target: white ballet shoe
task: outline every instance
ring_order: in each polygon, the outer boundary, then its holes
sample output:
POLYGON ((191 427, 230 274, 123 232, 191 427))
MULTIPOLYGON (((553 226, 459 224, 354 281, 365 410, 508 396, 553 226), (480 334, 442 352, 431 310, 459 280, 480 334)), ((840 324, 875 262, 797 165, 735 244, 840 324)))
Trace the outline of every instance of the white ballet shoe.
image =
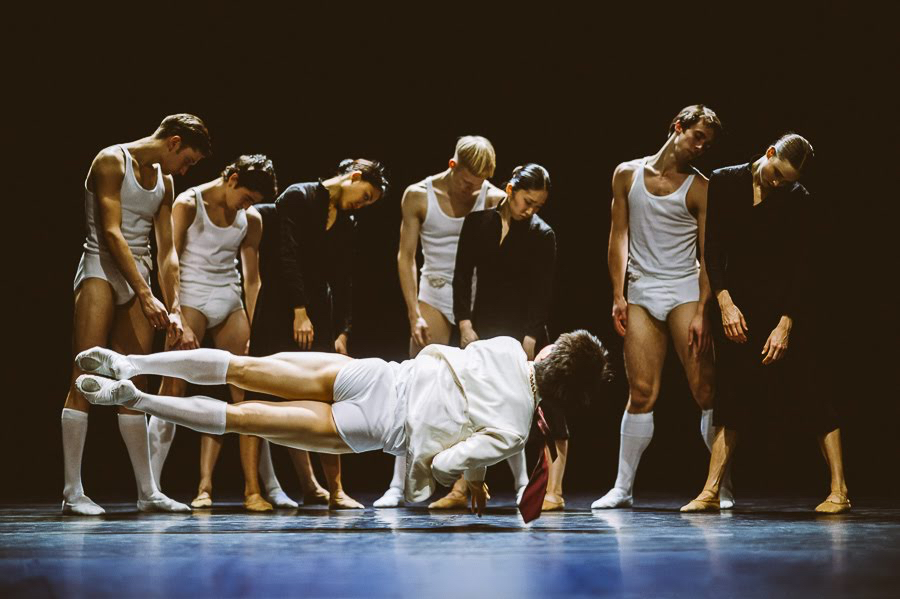
POLYGON ((265 493, 265 499, 271 503, 274 507, 278 508, 291 509, 298 508, 299 504, 290 498, 280 487, 277 487, 265 493))
POLYGON ((395 487, 391 487, 383 494, 384 495, 373 503, 373 507, 380 508, 386 508, 403 507, 405 503, 403 490, 395 487))
POLYGON ((118 381, 94 375, 87 374, 79 376, 76 380, 76 387, 90 403, 98 405, 125 405, 138 399, 139 392, 130 380, 124 380, 118 381))
POLYGON ((524 485, 520 487, 519 487, 516 493, 516 505, 519 505, 526 489, 528 485, 524 485))
POLYGON ((160 492, 146 499, 138 499, 137 504, 137 508, 139 512, 153 513, 154 512, 179 513, 192 513, 191 507, 183 503, 173 500, 160 492))
POLYGON ((105 509, 98 505, 85 495, 82 495, 77 497, 63 500, 62 505, 62 513, 68 515, 92 516, 96 516, 105 514, 105 509))
POLYGON ((119 380, 130 379, 137 373, 137 369, 128 357, 109 349, 97 346, 79 353, 76 357, 75 362, 79 369, 86 373, 95 374, 119 380))
POLYGON ((610 509, 624 507, 632 507, 633 503, 633 499, 631 495, 626 494, 624 490, 615 487, 602 497, 598 499, 591 504, 591 509, 610 509))

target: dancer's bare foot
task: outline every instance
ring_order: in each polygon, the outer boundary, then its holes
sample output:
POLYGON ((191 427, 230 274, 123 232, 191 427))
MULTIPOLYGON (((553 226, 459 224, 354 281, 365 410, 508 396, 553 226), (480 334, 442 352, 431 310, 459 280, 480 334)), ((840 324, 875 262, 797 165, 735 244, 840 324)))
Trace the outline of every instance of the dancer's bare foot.
POLYGON ((273 511, 273 505, 267 501, 258 493, 254 493, 249 495, 245 496, 244 507, 247 511, 256 512, 264 512, 273 511))
POLYGON ((353 499, 342 490, 330 494, 330 497, 328 503, 330 509, 364 509, 364 505, 353 499))
POLYGON ((546 512, 551 511, 560 511, 565 509, 565 499, 560 495, 551 494, 547 493, 544 498, 542 505, 542 511, 546 512))
POLYGON ((838 514, 846 512, 851 509, 851 505, 849 499, 845 493, 832 492, 826 499, 815 508, 815 512, 826 514, 838 514))
POLYGON ((190 504, 192 508, 197 508, 201 509, 206 508, 211 508, 213 504, 212 498, 210 493, 206 491, 199 491, 196 497, 192 500, 190 504))
POLYGON ((680 512, 716 512, 720 510, 719 499, 719 494, 704 490, 698 497, 680 508, 680 512))

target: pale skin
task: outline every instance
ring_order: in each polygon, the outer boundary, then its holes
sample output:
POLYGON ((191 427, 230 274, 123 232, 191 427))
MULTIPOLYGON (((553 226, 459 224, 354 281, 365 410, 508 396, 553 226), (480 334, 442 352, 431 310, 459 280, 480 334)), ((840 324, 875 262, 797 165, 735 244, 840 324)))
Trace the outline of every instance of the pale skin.
MULTIPOLYGON (((111 255, 124 278, 135 292, 135 296, 123 305, 116 305, 111 285, 103 279, 91 278, 84 281, 75 292, 73 339, 74 355, 93 346, 109 347, 117 351, 144 354, 151 351, 155 330, 166 329, 168 342, 179 342, 183 331, 182 316, 178 298, 179 268, 173 242, 171 213, 174 193, 173 173, 184 174, 204 156, 196 150, 183 145, 178 135, 165 138, 148 137, 124 144, 131 155, 133 171, 138 184, 145 189, 153 189, 157 184, 157 172, 153 164, 160 164, 164 179, 164 197, 153 219, 158 251, 159 280, 165 302, 154 297, 149 285, 142 277, 121 230, 122 217, 120 192, 126 169, 124 153, 116 146, 105 148, 95 157, 84 184, 97 198, 100 232, 111 255)), ((74 381, 82 372, 74 366, 64 408, 87 412, 90 405, 75 388, 74 381)), ((135 414, 139 412, 120 407, 119 414, 135 414)), ((147 381, 141 378, 135 384, 144 389, 147 381)))
MULTIPOLYGON (((197 349, 206 333, 210 333, 215 347, 234 354, 245 355, 249 344, 250 324, 260 286, 258 263, 258 252, 262 231, 262 218, 252 205, 263 200, 262 194, 238 185, 238 174, 233 174, 227 179, 220 178, 199 186, 206 213, 213 224, 224 228, 232 226, 240 208, 246 210, 247 230, 240 247, 245 297, 247 301, 247 312, 242 309, 232 312, 225 321, 210 329, 203 312, 189 306, 182 306, 184 330, 181 340, 167 349, 197 349)), ((251 505, 262 504, 258 479, 258 437, 240 436, 241 463, 245 476, 245 503, 251 505)), ((179 195, 173 206, 174 242, 176 253, 180 255, 185 247, 187 232, 197 215, 196 196, 189 191, 179 195)), ((221 437, 203 434, 201 438, 199 498, 209 498, 212 491, 212 475, 223 441, 221 437)), ((173 396, 184 396, 187 384, 182 380, 165 377, 162 381, 159 394, 173 396)), ((232 386, 228 388, 234 402, 244 401, 244 391, 232 386)))
MULTIPOLYGON (((406 188, 402 200, 402 217, 398 257, 398 270, 401 288, 406 306, 410 329, 410 340, 409 355, 414 358, 422 348, 431 343, 448 344, 453 325, 438 309, 418 299, 418 277, 416 261, 416 254, 421 228, 425 220, 428 208, 426 183, 424 179, 406 188)), ((439 207, 445 215, 454 218, 463 218, 472 210, 478 197, 484 179, 473 174, 454 157, 448 161, 448 169, 433 177, 432 182, 439 207)), ((490 184, 485 203, 486 208, 494 208, 507 194, 490 184)))
POLYGON ((642 169, 642 159, 621 163, 615 170, 612 183, 613 195, 611 214, 612 219, 608 253, 608 264, 613 290, 613 323, 617 332, 625 338, 624 350, 629 389, 628 412, 638 414, 651 412, 658 397, 667 346, 670 337, 683 367, 694 399, 703 411, 712 408, 713 392, 713 365, 711 348, 710 325, 705 313, 710 291, 703 255, 708 180, 690 166, 690 162, 705 152, 714 139, 715 132, 701 121, 686 129, 682 128, 680 120, 661 149, 646 161, 647 169, 642 169), (681 304, 670 311, 665 322, 654 318, 644 307, 628 304, 624 296, 628 251, 628 194, 635 176, 643 176, 646 188, 652 195, 665 196, 677 190, 691 174, 696 175, 686 197, 687 208, 697 221, 700 253, 699 301, 681 304))
MULTIPOLYGON (((824 513, 843 511, 845 505, 849 509, 848 491, 843 471, 840 429, 835 429, 818 437, 821 451, 829 468, 831 483, 830 493, 815 510, 824 513)), ((723 426, 718 433, 713 444, 707 481, 701 494, 683 510, 692 504, 705 510, 718 501, 721 482, 724 472, 730 462, 739 437, 737 430, 723 426)), ((789 162, 778 157, 774 146, 770 146, 763 157, 752 164, 754 206, 763 202, 774 189, 798 181, 801 174, 789 162)), ((721 310, 723 327, 726 338, 731 342, 742 344, 748 341, 746 334, 749 330, 749 324, 726 288, 715 292, 721 310)), ((788 350, 793 320, 789 315, 783 314, 775 328, 769 335, 760 353, 762 365, 770 365, 784 358, 788 350)))

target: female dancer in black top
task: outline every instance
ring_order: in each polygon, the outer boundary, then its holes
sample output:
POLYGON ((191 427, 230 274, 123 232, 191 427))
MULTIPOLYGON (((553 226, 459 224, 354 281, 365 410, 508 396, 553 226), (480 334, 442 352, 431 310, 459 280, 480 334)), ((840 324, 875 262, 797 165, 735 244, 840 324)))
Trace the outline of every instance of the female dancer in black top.
MULTIPOLYGON (((460 328, 462 348, 474 341, 499 336, 510 336, 520 341, 529 359, 534 359, 535 347, 543 347, 548 341, 547 324, 553 284, 556 248, 554 231, 536 214, 547 201, 551 186, 549 174, 542 166, 533 163, 516 168, 506 186, 506 198, 494 209, 473 212, 466 216, 459 239, 453 285, 454 313, 460 328), (473 274, 477 271, 477 287, 473 303, 473 274)), ((543 510, 563 509, 562 486, 568 437, 564 413, 547 415, 557 447, 559 459, 552 463, 543 510)), ((524 451, 508 460, 519 496, 528 480, 524 451)))
MULTIPOLYGON (((336 175, 323 181, 290 185, 273 204, 256 206, 263 218, 263 234, 259 254, 261 287, 251 333, 250 356, 262 356, 284 351, 306 350, 346 354, 352 319, 351 295, 354 221, 350 213, 373 203, 382 197, 388 187, 383 166, 378 162, 361 159, 342 161, 336 175)), ((327 478, 330 492, 329 505, 333 508, 360 508, 364 507, 342 492, 339 456, 322 454, 320 458, 327 478)), ((322 501, 328 496, 315 481, 307 452, 291 450, 292 458, 300 476, 306 502, 322 501)))
POLYGON ((722 428, 714 440, 708 479, 702 493, 681 511, 717 511, 719 483, 737 442, 737 431, 765 415, 780 412, 787 406, 802 410, 802 419, 819 436, 820 444, 831 473, 831 493, 815 510, 824 513, 839 513, 851 509, 843 474, 840 432, 833 407, 814 391, 813 361, 810 352, 810 328, 803 309, 809 263, 810 194, 797 181, 814 154, 811 144, 798 134, 787 134, 767 149, 766 154, 752 163, 714 170, 709 182, 705 252, 707 272, 721 312, 722 327, 714 335, 717 376, 714 422, 722 428))

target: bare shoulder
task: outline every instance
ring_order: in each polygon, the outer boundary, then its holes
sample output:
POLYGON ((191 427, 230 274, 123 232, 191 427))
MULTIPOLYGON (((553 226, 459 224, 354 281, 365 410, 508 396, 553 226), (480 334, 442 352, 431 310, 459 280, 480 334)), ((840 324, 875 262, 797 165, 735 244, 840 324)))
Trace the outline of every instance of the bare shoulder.
POLYGON ((118 146, 110 146, 101 150, 95 157, 92 163, 91 172, 95 174, 106 175, 112 175, 118 173, 124 176, 124 155, 118 146))
POLYGON ((427 190, 424 179, 407 187, 403 195, 401 202, 402 209, 404 214, 414 214, 424 218, 426 203, 427 190))
POLYGON ((248 220, 248 224, 255 226, 262 226, 262 217, 260 213, 255 206, 250 206, 246 211, 246 215, 248 220))
POLYGON ((196 196, 191 190, 187 190, 180 193, 175 199, 173 206, 188 210, 196 210, 196 196))
POLYGON ((488 181, 488 187, 485 204, 487 208, 492 208, 496 206, 506 197, 506 193, 488 181))
POLYGON ((688 192, 688 196, 692 196, 699 200, 705 199, 709 185, 709 180, 703 173, 696 169, 693 169, 695 177, 688 192))
POLYGON ((642 159, 632 159, 618 164, 614 170, 612 182, 614 189, 627 189, 633 181, 634 175, 642 164, 642 159))

